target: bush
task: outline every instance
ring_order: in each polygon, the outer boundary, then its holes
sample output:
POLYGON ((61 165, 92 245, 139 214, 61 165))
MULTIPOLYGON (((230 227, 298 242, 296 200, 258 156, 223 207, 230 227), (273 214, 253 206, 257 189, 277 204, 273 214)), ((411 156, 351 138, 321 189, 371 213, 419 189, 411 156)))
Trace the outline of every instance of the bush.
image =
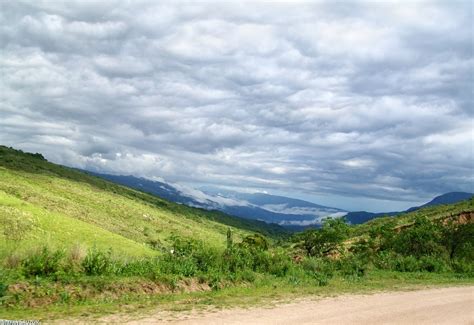
POLYGON ((302 234, 297 236, 297 239, 302 239, 301 248, 305 250, 308 256, 322 257, 327 256, 334 252, 339 250, 342 243, 347 237, 349 232, 349 227, 342 218, 334 219, 324 219, 323 228, 316 230, 307 230, 302 234))
POLYGON ((111 254, 112 254, 111 250, 105 252, 98 250, 95 246, 94 248, 90 249, 82 262, 82 266, 86 275, 102 275, 108 273, 112 268, 113 263, 111 258, 111 254))
POLYGON ((474 276, 474 262, 463 259, 456 259, 451 262, 451 266, 454 272, 468 275, 469 276, 474 276))
POLYGON ((269 244, 268 245, 268 240, 262 235, 258 234, 254 234, 248 236, 243 239, 242 243, 238 244, 242 247, 255 250, 268 250, 269 244))
POLYGON ((0 282, 0 301, 1 303, 2 298, 6 296, 8 291, 9 286, 6 283, 0 282))
POLYGON ((326 274, 322 273, 314 273, 313 276, 315 279, 319 287, 320 286, 327 286, 329 283, 331 277, 326 274))
POLYGON ((247 269, 254 269, 254 256, 249 249, 244 248, 240 247, 233 247, 224 251, 222 258, 222 267, 224 271, 232 273, 236 273, 239 271, 247 269))
POLYGON ((286 253, 282 251, 275 251, 270 257, 270 261, 268 269, 268 272, 278 277, 284 277, 292 267, 293 265, 292 261, 286 253))
POLYGON ((185 277, 189 277, 193 276, 197 274, 198 269, 192 257, 186 256, 173 256, 172 254, 168 254, 161 259, 159 265, 160 272, 163 274, 167 274, 180 275, 185 277))
POLYGON ((395 260, 393 265, 393 269, 400 272, 416 272, 420 270, 419 264, 417 259, 413 256, 398 256, 395 260))
POLYGON ((393 241, 393 250, 398 253, 405 256, 413 256, 418 258, 429 255, 436 256, 440 256, 446 254, 446 250, 441 243, 442 237, 442 226, 431 221, 425 217, 417 217, 414 224, 410 227, 400 232, 393 241))
POLYGON ((256 277, 254 272, 250 270, 245 270, 241 272, 240 273, 238 276, 239 279, 246 282, 250 282, 251 283, 255 281, 256 277))
POLYGON ((318 274, 323 274, 329 277, 330 278, 332 277, 334 272, 335 262, 325 258, 305 258, 302 263, 302 267, 305 271, 306 272, 312 275, 313 274, 317 273, 318 274))
POLYGON ((47 247, 43 247, 40 251, 36 253, 29 256, 22 261, 22 265, 25 276, 46 276, 51 275, 57 273, 61 270, 61 261, 64 256, 64 252, 58 250, 54 252, 50 251, 47 247))
POLYGON ((444 259, 435 257, 433 256, 422 256, 419 261, 419 270, 422 271, 438 273, 450 271, 450 266, 448 265, 444 259))
POLYGON ((348 257, 338 260, 337 263, 338 268, 343 276, 353 278, 359 278, 365 276, 365 275, 367 271, 367 264, 363 261, 359 259, 354 256, 350 256, 352 257, 348 257))

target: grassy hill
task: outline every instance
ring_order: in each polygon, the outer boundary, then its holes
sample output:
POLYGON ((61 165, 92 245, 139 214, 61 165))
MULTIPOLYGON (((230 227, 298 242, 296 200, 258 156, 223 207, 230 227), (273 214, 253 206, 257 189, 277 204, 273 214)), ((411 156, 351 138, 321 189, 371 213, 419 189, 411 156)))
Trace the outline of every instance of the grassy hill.
POLYGON ((262 297, 286 297, 299 295, 399 288, 433 284, 472 284, 474 277, 474 226, 472 222, 473 200, 443 206, 429 207, 394 218, 381 218, 360 226, 350 226, 341 219, 328 220, 321 229, 312 229, 282 240, 269 241, 256 231, 271 237, 286 236, 281 227, 172 203, 154 196, 106 181, 73 169, 49 163, 39 154, 31 154, 0 146, 0 318, 49 320, 53 317, 122 311, 145 306, 155 309, 157 303, 183 301, 188 305, 251 302, 262 297), (458 223, 433 222, 453 217, 458 223), (227 237, 229 227, 233 236, 227 237))
POLYGON ((429 206, 410 212, 403 213, 394 217, 389 216, 380 218, 373 219, 365 223, 354 226, 353 234, 358 235, 366 234, 371 227, 378 226, 382 226, 386 224, 392 224, 397 228, 410 226, 418 217, 425 217, 432 221, 453 218, 455 219, 462 215, 474 213, 474 197, 467 200, 452 204, 446 204, 433 206, 429 206))
POLYGON ((237 239, 257 231, 273 237, 281 234, 285 231, 278 226, 255 221, 243 220, 220 213, 186 207, 100 179, 76 170, 50 163, 39 154, 30 154, 0 145, 0 258, 15 251, 23 251, 45 244, 55 248, 68 248, 78 245, 89 247, 94 246, 103 249, 112 248, 118 255, 131 257, 156 255, 158 250, 166 248, 172 235, 201 240, 214 247, 225 247, 227 228, 231 228, 237 239))

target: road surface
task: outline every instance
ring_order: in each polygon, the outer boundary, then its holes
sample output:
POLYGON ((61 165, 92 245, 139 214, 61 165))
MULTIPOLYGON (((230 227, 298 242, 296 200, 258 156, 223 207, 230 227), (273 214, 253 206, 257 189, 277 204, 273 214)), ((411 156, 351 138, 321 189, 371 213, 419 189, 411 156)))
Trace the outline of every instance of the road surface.
POLYGON ((177 316, 175 319, 163 318, 163 314, 158 314, 127 322, 131 324, 157 324, 161 323, 182 324, 303 324, 428 324, 474 324, 474 287, 470 286, 402 292, 391 292, 368 295, 346 295, 337 297, 314 300, 305 299, 294 303, 275 306, 268 308, 261 307, 248 309, 233 309, 214 312, 194 312, 177 316))

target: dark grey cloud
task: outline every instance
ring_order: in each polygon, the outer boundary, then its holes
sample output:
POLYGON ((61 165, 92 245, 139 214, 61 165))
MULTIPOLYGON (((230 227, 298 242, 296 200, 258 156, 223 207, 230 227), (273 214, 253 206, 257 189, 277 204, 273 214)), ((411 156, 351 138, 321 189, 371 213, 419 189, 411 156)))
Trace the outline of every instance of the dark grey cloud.
POLYGON ((345 208, 362 208, 364 203, 376 206, 373 199, 417 202, 439 193, 455 190, 473 191, 473 10, 471 2, 355 2, 249 3, 179 3, 147 1, 24 1, 4 2, 0 11, 0 88, 0 142, 24 149, 42 152, 53 161, 73 166, 111 172, 163 178, 175 182, 275 191, 308 197, 347 197, 350 202, 345 208), (366 197, 358 206, 350 197, 366 197))

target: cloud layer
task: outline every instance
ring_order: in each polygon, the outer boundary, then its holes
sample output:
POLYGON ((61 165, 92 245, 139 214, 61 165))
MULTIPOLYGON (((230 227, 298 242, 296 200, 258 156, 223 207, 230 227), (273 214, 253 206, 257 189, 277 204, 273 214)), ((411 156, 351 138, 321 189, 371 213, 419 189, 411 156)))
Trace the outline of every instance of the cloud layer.
POLYGON ((172 182, 283 191, 317 196, 324 194, 352 197, 356 196, 401 201, 415 201, 452 190, 473 191, 473 62, 472 2, 408 2, 403 4, 370 2, 264 3, 158 3, 154 1, 82 1, 61 3, 56 1, 2 2, 0 56, 0 142, 27 150, 43 152, 50 160, 68 165, 100 171, 164 178, 172 182))

